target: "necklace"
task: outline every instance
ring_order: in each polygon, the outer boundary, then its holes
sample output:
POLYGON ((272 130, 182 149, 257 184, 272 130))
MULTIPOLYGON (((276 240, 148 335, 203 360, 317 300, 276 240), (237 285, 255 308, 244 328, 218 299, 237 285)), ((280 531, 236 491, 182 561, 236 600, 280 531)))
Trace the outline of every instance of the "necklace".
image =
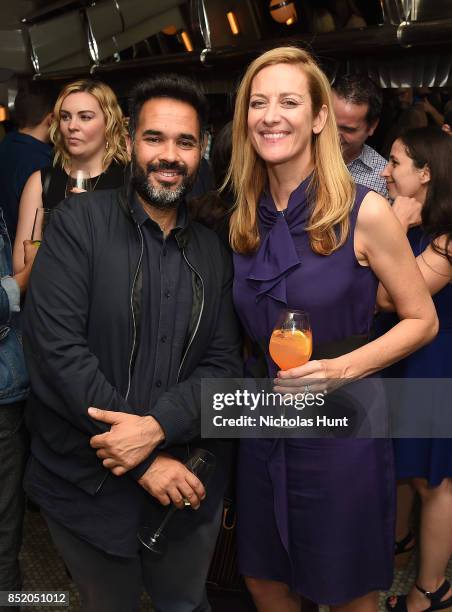
MULTIPOLYGON (((101 172, 98 176, 94 185, 91 190, 91 191, 95 191, 96 188, 99 181, 103 174, 103 172, 101 172)), ((93 179, 91 177, 90 181, 92 182, 93 179)))

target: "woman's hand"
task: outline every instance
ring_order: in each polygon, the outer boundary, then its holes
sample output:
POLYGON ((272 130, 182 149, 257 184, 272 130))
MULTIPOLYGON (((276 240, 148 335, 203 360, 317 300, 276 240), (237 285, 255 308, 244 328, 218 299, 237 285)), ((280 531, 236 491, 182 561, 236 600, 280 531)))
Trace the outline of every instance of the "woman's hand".
POLYGON ((19 206, 18 222, 13 252, 13 268, 15 273, 22 271, 26 263, 25 258, 24 242, 30 239, 35 217, 36 209, 43 206, 42 195, 41 172, 36 170, 28 179, 23 190, 19 206))
POLYGON ((277 377, 274 381, 274 391, 283 394, 290 394, 294 395, 298 393, 325 392, 331 391, 341 386, 350 380, 346 378, 344 370, 341 366, 341 358, 335 359, 326 359, 309 361, 305 365, 278 372, 277 377))
POLYGON ((86 189, 76 188, 78 187, 74 187, 70 189, 67 195, 68 198, 70 194, 75 194, 86 193, 87 191, 86 189))
POLYGON ((406 232, 409 228, 417 226, 421 224, 421 218, 422 204, 414 198, 402 196, 398 196, 393 203, 392 209, 406 232))
POLYGON ((28 284, 30 273, 38 250, 38 246, 29 240, 25 240, 23 244, 24 244, 24 260, 25 264, 23 269, 15 274, 14 278, 18 284, 21 295, 26 291, 28 284))

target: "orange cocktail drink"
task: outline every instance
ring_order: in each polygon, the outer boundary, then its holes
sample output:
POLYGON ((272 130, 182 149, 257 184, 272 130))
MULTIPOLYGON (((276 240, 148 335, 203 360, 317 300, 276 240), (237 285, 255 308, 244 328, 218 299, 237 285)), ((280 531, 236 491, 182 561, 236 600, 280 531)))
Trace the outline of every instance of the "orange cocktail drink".
POLYGON ((294 328, 290 329, 281 328, 274 330, 270 339, 269 348, 270 355, 274 362, 279 366, 281 370, 286 370, 295 367, 303 365, 310 359, 312 352, 312 334, 309 329, 303 330, 294 328))

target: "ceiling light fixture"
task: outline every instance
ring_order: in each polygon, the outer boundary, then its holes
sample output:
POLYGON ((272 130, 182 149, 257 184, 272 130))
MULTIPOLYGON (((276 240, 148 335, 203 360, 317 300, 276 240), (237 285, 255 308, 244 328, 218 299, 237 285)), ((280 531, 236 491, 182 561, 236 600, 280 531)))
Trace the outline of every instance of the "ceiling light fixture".
POLYGON ((240 33, 240 29, 234 12, 233 11, 229 11, 226 15, 229 23, 229 26, 233 35, 237 35, 240 33))
POLYGON ((187 52, 191 52, 194 50, 192 42, 190 37, 186 30, 177 30, 176 26, 171 25, 162 29, 163 33, 169 36, 178 35, 179 42, 182 42, 187 52))
POLYGON ((284 24, 288 26, 292 25, 297 22, 298 17, 295 5, 293 0, 271 0, 269 7, 270 13, 273 19, 279 23, 284 24))
POLYGON ((187 52, 191 52, 194 50, 189 34, 184 30, 180 32, 180 37, 187 51, 187 52))

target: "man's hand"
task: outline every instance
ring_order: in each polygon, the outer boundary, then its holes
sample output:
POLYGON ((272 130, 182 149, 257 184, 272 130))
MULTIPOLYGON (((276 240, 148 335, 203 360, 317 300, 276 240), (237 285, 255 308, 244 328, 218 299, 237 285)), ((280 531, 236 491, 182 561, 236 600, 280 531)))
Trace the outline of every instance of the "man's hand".
POLYGON ((163 430, 157 420, 150 416, 138 416, 120 412, 103 410, 91 406, 88 410, 90 417, 111 425, 110 431, 91 438, 90 443, 93 448, 98 449, 96 454, 103 462, 104 467, 111 470, 116 476, 121 476, 144 460, 165 438, 163 430))
POLYGON ((199 479, 182 463, 169 455, 161 453, 138 481, 143 488, 165 506, 174 503, 180 510, 185 506, 184 501, 189 502, 193 509, 198 509, 202 500, 205 498, 205 490, 203 485, 199 479))
POLYGON ((23 294, 27 287, 30 274, 36 254, 37 254, 38 246, 34 244, 31 240, 26 240, 23 242, 24 246, 24 267, 21 271, 14 275, 14 279, 15 279, 19 287, 20 293, 23 294))

